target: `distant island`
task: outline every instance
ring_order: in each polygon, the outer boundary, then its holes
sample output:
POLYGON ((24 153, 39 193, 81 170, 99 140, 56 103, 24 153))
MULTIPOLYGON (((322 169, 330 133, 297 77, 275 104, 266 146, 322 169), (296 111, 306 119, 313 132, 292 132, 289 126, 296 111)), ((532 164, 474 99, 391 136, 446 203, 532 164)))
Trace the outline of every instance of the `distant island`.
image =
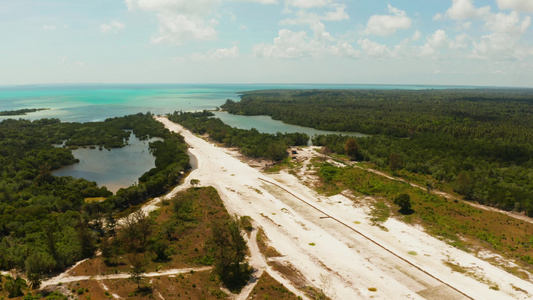
POLYGON ((0 111, 0 116, 9 116, 26 115, 26 114, 44 110, 48 110, 51 108, 34 108, 32 109, 23 109, 7 111, 0 111))

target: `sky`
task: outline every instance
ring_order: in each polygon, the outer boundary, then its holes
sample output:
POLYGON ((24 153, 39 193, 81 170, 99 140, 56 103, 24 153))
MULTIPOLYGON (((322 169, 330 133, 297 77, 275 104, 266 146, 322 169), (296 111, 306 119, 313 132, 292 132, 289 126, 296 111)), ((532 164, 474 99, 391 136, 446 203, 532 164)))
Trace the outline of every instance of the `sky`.
POLYGON ((533 0, 273 0, 0 0, 0 85, 56 83, 276 83, 401 84, 459 85, 533 87, 533 0))

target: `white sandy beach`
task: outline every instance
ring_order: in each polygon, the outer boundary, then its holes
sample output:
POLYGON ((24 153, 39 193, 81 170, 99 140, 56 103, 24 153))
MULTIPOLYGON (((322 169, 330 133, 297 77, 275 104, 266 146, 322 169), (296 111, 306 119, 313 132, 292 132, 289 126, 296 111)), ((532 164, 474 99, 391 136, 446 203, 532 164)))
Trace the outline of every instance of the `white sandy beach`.
MULTIPOLYGON (((191 147, 190 152, 198 159, 198 168, 191 173, 188 179, 199 179, 202 186, 213 186, 218 190, 229 212, 240 216, 249 215, 266 233, 272 245, 283 257, 276 259, 279 263, 289 265, 300 272, 306 284, 323 290, 332 299, 529 299, 533 296, 533 284, 512 275, 472 255, 452 247, 428 235, 421 230, 390 218, 384 225, 388 232, 370 224, 367 208, 355 206, 351 200, 341 195, 330 197, 321 196, 303 184, 295 177, 286 173, 265 174, 241 161, 229 150, 215 146, 164 118, 158 118, 168 129, 180 133, 191 147), (472 271, 473 275, 467 275, 452 271, 444 262, 450 262, 472 271), (374 293, 369 288, 378 289, 374 293)), ((284 278, 279 274, 273 274, 275 278, 284 278)))

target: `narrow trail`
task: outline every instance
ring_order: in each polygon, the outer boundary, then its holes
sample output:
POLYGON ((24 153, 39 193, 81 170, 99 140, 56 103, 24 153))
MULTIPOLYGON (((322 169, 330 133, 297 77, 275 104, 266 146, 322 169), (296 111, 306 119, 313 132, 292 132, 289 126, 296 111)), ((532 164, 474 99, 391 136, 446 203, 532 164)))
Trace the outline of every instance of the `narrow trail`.
POLYGON ((267 263, 265 258, 261 252, 257 243, 258 223, 252 222, 254 228, 248 237, 246 237, 248 247, 250 251, 250 256, 248 257, 248 261, 251 267, 255 270, 250 281, 235 298, 237 300, 244 300, 248 299, 251 293, 257 284, 259 279, 263 274, 264 272, 268 272, 270 276, 276 280, 293 293, 303 299, 310 299, 294 286, 290 281, 286 279, 280 274, 272 269, 267 263))
POLYGON ((237 300, 246 300, 249 296, 257 284, 258 280, 262 275, 267 266, 266 262, 263 257, 259 250, 256 239, 258 229, 254 228, 249 237, 246 238, 248 247, 250 251, 250 255, 248 258, 249 265, 254 268, 254 272, 250 281, 235 298, 237 300))
MULTIPOLYGON (((105 275, 87 276, 73 276, 64 274, 42 282, 41 287, 42 288, 53 285, 57 285, 60 283, 66 283, 82 281, 87 280, 95 280, 99 281, 103 280, 120 279, 124 279, 128 278, 132 275, 128 273, 120 273, 116 274, 105 275)), ((207 271, 212 269, 212 267, 208 266, 209 267, 190 268, 174 269, 166 270, 159 272, 144 273, 143 276, 146 277, 153 277, 175 275, 189 273, 192 271, 197 272, 207 271)))

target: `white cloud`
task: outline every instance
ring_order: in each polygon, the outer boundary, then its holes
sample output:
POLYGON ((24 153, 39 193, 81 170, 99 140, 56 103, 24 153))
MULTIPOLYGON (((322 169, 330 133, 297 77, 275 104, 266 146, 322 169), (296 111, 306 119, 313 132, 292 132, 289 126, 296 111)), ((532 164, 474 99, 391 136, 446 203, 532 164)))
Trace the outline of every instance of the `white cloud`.
POLYGON ((350 18, 345 11, 345 6, 341 5, 339 6, 335 6, 333 11, 329 11, 322 15, 301 10, 296 13, 296 18, 292 19, 285 19, 280 22, 281 25, 308 25, 313 32, 315 40, 322 42, 328 42, 335 41, 331 34, 327 31, 325 25, 321 21, 340 21, 350 18))
POLYGON ((288 59, 312 56, 314 52, 314 48, 305 31, 296 32, 286 29, 282 29, 278 31, 279 36, 275 38, 272 44, 261 43, 253 46, 253 55, 259 57, 288 59))
POLYGON ((42 29, 45 30, 54 30, 58 27, 55 25, 50 25, 46 24, 42 26, 42 29))
POLYGON ((389 36, 394 35, 397 30, 410 28, 412 21, 407 15, 405 11, 392 7, 389 3, 388 7, 389 11, 392 15, 375 15, 371 16, 367 23, 366 28, 364 31, 364 34, 368 35, 389 36))
POLYGON ((420 31, 418 30, 416 30, 411 39, 414 41, 418 41, 421 37, 422 35, 420 31))
POLYGON ((111 32, 115 33, 125 28, 125 24, 122 23, 117 21, 113 21, 107 24, 101 24, 100 27, 101 31, 105 33, 111 32))
POLYGON ((253 56, 260 57, 278 59, 287 59, 306 58, 311 57, 316 58, 331 57, 354 58, 360 57, 361 51, 355 48, 348 42, 340 38, 334 37, 326 28, 325 22, 336 22, 350 19, 346 11, 346 5, 338 3, 338 0, 285 0, 285 8, 283 13, 288 14, 292 14, 292 16, 284 20, 280 21, 279 25, 306 25, 311 30, 305 31, 293 31, 289 29, 280 29, 277 37, 273 39, 272 43, 261 43, 253 46, 253 56))
POLYGON ((485 27, 492 32, 483 36, 473 43, 473 50, 471 56, 473 58, 491 60, 518 60, 533 56, 533 47, 521 40, 531 24, 531 16, 526 16, 520 19, 520 16, 515 10, 508 14, 502 13, 488 14, 485 18, 485 27))
POLYGON ((285 0, 285 2, 287 6, 291 6, 299 8, 306 8, 323 7, 328 5, 332 3, 334 1, 332 0, 285 0))
POLYGON ((533 1, 529 0, 497 0, 498 7, 501 9, 509 9, 514 10, 520 12, 526 12, 533 13, 533 1))
POLYGON ((246 2, 252 2, 264 4, 276 4, 278 3, 277 0, 241 0, 239 1, 246 2))
POLYGON ((319 22, 314 24, 310 26, 313 31, 315 39, 322 42, 333 41, 334 39, 329 32, 326 31, 325 26, 323 23, 319 22))
POLYGON ((302 24, 311 24, 316 23, 322 21, 340 21, 344 20, 349 19, 348 15, 345 11, 346 7, 343 5, 335 6, 334 10, 326 12, 324 15, 319 15, 315 13, 311 13, 304 10, 301 10, 296 13, 296 19, 286 19, 281 21, 280 24, 287 24, 291 25, 302 24))
POLYGON ((428 38, 427 43, 427 44, 432 46, 432 48, 444 48, 448 46, 449 42, 447 34, 444 30, 437 30, 432 36, 428 38))
POLYGON ((129 11, 130 10, 135 10, 137 7, 137 0, 125 0, 126 5, 129 11))
POLYGON ((264 43, 253 45, 253 52, 254 56, 259 57, 279 59, 291 59, 311 57, 318 58, 329 56, 348 58, 359 58, 361 51, 353 48, 348 42, 337 40, 325 31, 323 24, 319 23, 316 28, 313 29, 314 33, 313 37, 308 36, 307 32, 304 31, 294 32, 288 29, 283 29, 278 32, 278 37, 274 38, 273 43, 264 43))
POLYGON ((176 44, 180 44, 188 40, 212 40, 216 38, 217 34, 215 27, 219 23, 216 19, 210 16, 213 12, 215 7, 222 0, 196 0, 192 1, 188 0, 125 0, 129 10, 137 10, 157 13, 159 25, 158 33, 150 39, 152 43, 161 43, 166 42, 176 44))
POLYGON ((426 42, 420 49, 420 53, 423 55, 429 56, 442 54, 442 51, 450 49, 453 50, 464 49, 468 47, 469 36, 463 33, 458 35, 453 39, 449 38, 445 30, 440 29, 435 31, 431 36, 427 38, 426 42))
POLYGON ((452 6, 447 10, 446 15, 449 18, 455 20, 463 20, 477 18, 481 17, 485 15, 490 12, 490 6, 485 6, 480 8, 476 8, 473 4, 473 0, 453 0, 452 6))
POLYGON ((214 5, 220 2, 222 0, 193 0, 195 1, 187 0, 124 0, 129 10, 137 10, 157 12, 163 12, 188 15, 204 15, 212 10, 214 5))
POLYGON ((531 16, 525 16, 522 20, 517 12, 513 11, 512 13, 506 14, 503 13, 491 14, 487 16, 485 26, 489 29, 494 32, 503 33, 507 33, 513 35, 523 35, 531 24, 531 16))
MULTIPOLYGON (((447 38, 444 31, 438 31, 431 37, 427 41, 425 45, 421 48, 423 54, 430 55, 440 54, 443 49, 469 49, 470 54, 465 52, 462 56, 485 60, 494 60, 498 61, 507 60, 517 60, 524 59, 533 55, 533 48, 528 41, 524 41, 524 36, 527 32, 531 24, 531 16, 527 16, 521 17, 518 11, 526 12, 533 8, 533 1, 497 0, 499 9, 512 9, 513 11, 506 13, 501 12, 495 13, 491 12, 490 6, 486 6, 479 8, 475 7, 472 0, 454 0, 452 6, 446 11, 445 16, 450 19, 457 20, 460 26, 456 30, 463 31, 470 30, 472 22, 482 22, 483 26, 490 32, 484 35, 475 37, 470 37, 465 34, 460 34, 453 40, 447 38)), ((433 19, 438 19, 444 15, 438 13, 433 19)))
POLYGON ((529 56, 533 56, 533 47, 525 45, 519 42, 519 40, 509 35, 501 33, 493 33, 482 37, 480 41, 474 42, 474 49, 471 56, 473 58, 487 60, 494 60, 498 61, 507 60, 522 60, 529 56))
POLYGON ((215 19, 205 20, 202 18, 194 16, 180 15, 162 13, 158 14, 159 26, 159 33, 151 38, 151 42, 155 44, 166 42, 176 44, 180 44, 186 40, 214 40, 217 35, 217 31, 213 28, 219 23, 215 19))
POLYGON ((330 46, 329 51, 330 54, 337 57, 358 58, 360 57, 361 53, 361 51, 353 48, 353 46, 348 43, 344 42, 345 43, 339 43, 338 45, 334 45, 330 46))
POLYGON ((371 41, 368 39, 359 39, 358 43, 363 51, 368 57, 375 58, 387 58, 392 56, 392 51, 385 45, 381 44, 371 41))
POLYGON ((234 59, 239 57, 239 47, 235 46, 231 48, 222 48, 211 51, 210 51, 206 54, 196 53, 190 56, 193 61, 215 61, 229 59, 234 59))
POLYGON ((84 63, 80 61, 76 60, 73 60, 66 56, 60 56, 59 59, 60 63, 64 66, 69 67, 75 67, 80 68, 84 67, 84 63))

